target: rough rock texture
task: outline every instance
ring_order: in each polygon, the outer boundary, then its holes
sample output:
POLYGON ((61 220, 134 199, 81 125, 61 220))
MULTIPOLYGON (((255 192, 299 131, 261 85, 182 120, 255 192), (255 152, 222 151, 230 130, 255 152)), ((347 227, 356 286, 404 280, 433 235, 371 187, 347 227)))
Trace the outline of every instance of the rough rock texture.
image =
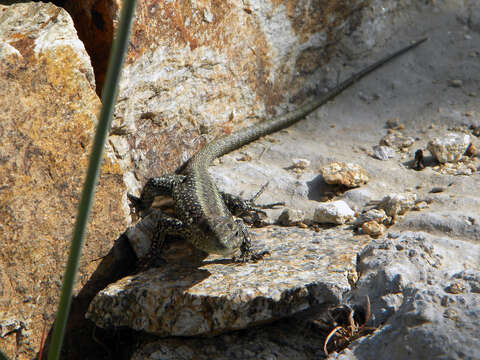
POLYGON ((353 188, 358 187, 367 183, 369 179, 368 175, 362 167, 356 164, 350 163, 346 163, 334 162, 324 167, 320 170, 324 180, 328 184, 336 184, 345 186, 349 188, 353 188))
POLYGON ((449 133, 442 137, 436 138, 432 140, 428 143, 428 149, 437 160, 441 163, 454 162, 458 162, 462 158, 471 142, 471 137, 467 134, 463 134, 449 133))
POLYGON ((372 48, 389 30, 374 28, 385 21, 383 17, 412 2, 384 0, 367 6, 368 2, 357 0, 340 0, 301 2, 288 0, 280 2, 234 0, 211 2, 162 2, 145 0, 138 3, 132 38, 113 123, 113 132, 119 136, 109 138, 125 172, 125 181, 131 192, 138 191, 146 178, 174 170, 208 140, 264 118, 286 110, 274 108, 289 101, 297 106, 308 97, 336 83, 339 74, 352 70, 335 64, 344 63, 338 59, 332 67, 325 66, 338 51, 338 40, 360 27, 363 39, 352 44, 343 43, 341 50, 350 58, 372 48))
POLYGON ((480 256, 480 248, 479 243, 472 244, 443 237, 436 237, 423 233, 406 232, 401 234, 395 233, 380 241, 375 241, 360 253, 358 267, 362 275, 352 296, 359 298, 368 295, 372 302, 372 324, 384 324, 371 336, 363 338, 353 344, 346 353, 332 358, 345 359, 368 359, 374 352, 377 359, 430 359, 437 358, 460 359, 480 359, 480 334, 477 330, 480 319, 480 268, 478 260, 480 256))
POLYGON ((350 208, 346 202, 342 200, 335 201, 326 203, 322 203, 317 206, 314 213, 313 221, 322 224, 344 224, 353 220, 355 215, 354 211, 350 208))
POLYGON ((309 308, 314 303, 335 303, 341 301, 342 294, 350 288, 349 282, 356 278, 354 265, 356 253, 364 245, 365 237, 353 238, 352 231, 335 229, 318 233, 308 230, 292 228, 269 227, 255 230, 255 251, 269 251, 264 259, 256 263, 239 264, 211 255, 196 267, 187 265, 189 261, 183 261, 177 266, 174 262, 138 275, 125 278, 101 291, 91 303, 87 317, 101 327, 126 326, 163 336, 172 335, 188 336, 197 335, 210 335, 270 322, 309 308))
MULTIPOLYGON (((0 324, 7 320, 18 325, 15 331, 1 335, 0 346, 12 359, 32 359, 38 349, 43 327, 51 325, 56 308, 78 201, 85 172, 99 104, 89 59, 82 44, 77 38, 71 19, 65 11, 50 4, 29 3, 0 7, 0 172, 0 324)), ((113 160, 106 158, 103 167, 89 226, 76 291, 82 286, 96 268, 94 260, 104 255, 126 223, 121 201, 124 190, 119 165, 113 160)))

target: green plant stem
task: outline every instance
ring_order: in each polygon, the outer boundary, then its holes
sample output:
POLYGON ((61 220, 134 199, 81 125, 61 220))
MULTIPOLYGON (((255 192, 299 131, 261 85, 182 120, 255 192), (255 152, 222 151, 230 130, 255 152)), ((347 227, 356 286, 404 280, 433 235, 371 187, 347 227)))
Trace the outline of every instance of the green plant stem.
POLYGON ((119 25, 110 55, 106 79, 102 93, 102 105, 92 151, 90 157, 86 178, 79 205, 78 212, 69 254, 67 266, 64 277, 58 310, 48 354, 48 360, 55 360, 59 357, 71 303, 72 294, 83 242, 89 215, 94 196, 106 139, 109 131, 122 67, 128 46, 128 40, 135 7, 137 0, 124 0, 122 7, 119 25))

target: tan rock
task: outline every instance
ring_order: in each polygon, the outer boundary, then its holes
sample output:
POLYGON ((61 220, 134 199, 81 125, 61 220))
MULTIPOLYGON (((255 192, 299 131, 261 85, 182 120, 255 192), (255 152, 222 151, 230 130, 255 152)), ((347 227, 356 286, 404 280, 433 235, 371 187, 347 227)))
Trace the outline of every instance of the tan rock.
POLYGON ((362 233, 365 234, 369 235, 373 237, 378 237, 384 234, 384 233, 386 229, 385 225, 381 224, 376 221, 370 221, 363 223, 361 227, 362 233))
POLYGON ((195 265, 177 258, 174 262, 176 250, 171 252, 168 264, 118 281, 98 293, 90 305, 87 317, 101 327, 126 326, 162 336, 180 336, 211 335, 267 323, 286 317, 309 307, 312 301, 335 303, 341 302, 342 295, 350 288, 349 278, 355 273, 356 255, 368 241, 358 241, 351 230, 338 228, 325 230, 319 233, 306 229, 272 226, 265 228, 249 230, 254 234, 254 251, 269 251, 264 260, 254 263, 238 264, 214 255, 195 265))
POLYGON ((324 180, 326 184, 336 184, 343 185, 350 188, 358 187, 362 185, 367 183, 369 179, 367 173, 361 166, 351 163, 334 162, 320 169, 320 170, 324 180))
MULTIPOLYGON (((0 139, 0 243, 0 320, 11 319, 28 331, 24 340, 18 342, 14 331, 0 341, 2 350, 12 359, 33 359, 38 348, 44 324, 51 326, 57 308, 59 293, 90 149, 96 118, 100 103, 95 91, 93 72, 89 60, 67 12, 50 4, 32 2, 0 7, 0 139)), ((76 290, 86 282, 98 264, 93 261, 106 253, 121 230, 126 224, 122 201, 124 189, 119 165, 106 157, 104 162, 90 219, 76 290)))

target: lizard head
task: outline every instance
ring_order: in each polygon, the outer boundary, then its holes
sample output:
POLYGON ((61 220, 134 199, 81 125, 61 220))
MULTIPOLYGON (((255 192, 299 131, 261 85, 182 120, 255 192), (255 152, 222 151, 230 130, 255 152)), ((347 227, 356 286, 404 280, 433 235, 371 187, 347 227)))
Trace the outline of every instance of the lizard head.
POLYGON ((204 223, 201 225, 202 231, 208 239, 208 249, 202 249, 210 253, 226 255, 230 255, 237 251, 245 240, 246 232, 245 227, 241 221, 228 217, 218 217, 210 224, 204 223))

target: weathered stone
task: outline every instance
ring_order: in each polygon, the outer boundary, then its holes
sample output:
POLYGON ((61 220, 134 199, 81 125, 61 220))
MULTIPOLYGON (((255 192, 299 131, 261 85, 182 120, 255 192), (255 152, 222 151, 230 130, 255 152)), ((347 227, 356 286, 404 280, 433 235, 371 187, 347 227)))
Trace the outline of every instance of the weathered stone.
POLYGON ((305 169, 309 167, 311 163, 309 160, 305 159, 292 159, 292 168, 303 169, 305 169))
MULTIPOLYGON (((79 197, 83 183, 100 101, 96 95, 92 67, 82 44, 78 39, 71 19, 64 10, 51 4, 30 2, 6 6, 0 5, 0 136, 0 240, 2 250, 0 254, 0 319, 15 319, 28 322, 28 331, 24 331, 22 340, 13 332, 0 342, 2 350, 11 358, 32 359, 39 348, 43 327, 52 324, 57 306, 62 278, 70 244, 79 197)), ((97 266, 96 259, 107 253, 114 240, 127 223, 122 198, 125 191, 119 166, 111 155, 105 157, 88 229, 75 292, 86 282, 97 266)))
POLYGON ((300 210, 297 209, 285 208, 282 212, 277 221, 278 223, 279 224, 285 226, 289 226, 304 222, 305 218, 304 212, 300 210))
POLYGON ((364 234, 369 235, 373 237, 377 237, 382 236, 386 229, 385 225, 382 224, 376 221, 366 221, 368 222, 364 222, 361 226, 362 234, 364 234))
POLYGON ((443 137, 439 137, 432 140, 428 143, 428 149, 437 160, 441 163, 453 162, 457 162, 462 158, 471 142, 471 138, 468 134, 458 133, 448 133, 443 137))
POLYGON ((373 242, 360 253, 358 265, 361 276, 352 294, 353 298, 359 300, 368 295, 371 301, 372 324, 384 324, 371 336, 362 338, 349 346, 350 350, 332 357, 338 359, 369 359, 374 352, 379 359, 421 359, 441 357, 451 359, 467 358, 476 359, 480 358, 480 336, 478 331, 478 322, 480 318, 480 299, 474 290, 480 281, 480 270, 478 264, 480 253, 479 245, 451 239, 434 237, 424 233, 407 232, 373 242), (467 246, 469 250, 465 253, 463 246, 467 246))
POLYGON ((315 222, 323 224, 323 223, 336 224, 344 224, 348 222, 353 220, 355 215, 354 211, 350 208, 346 202, 341 200, 331 202, 319 204, 316 208, 314 213, 313 220, 315 222))
POLYGON ((415 143, 415 139, 411 137, 406 136, 402 133, 398 131, 391 130, 391 132, 383 137, 382 138, 379 143, 380 146, 384 146, 396 149, 400 151, 400 150, 411 147, 415 143))
MULTIPOLYGON (((126 138, 130 148, 120 163, 125 172, 130 192, 136 193, 147 178, 171 171, 186 160, 209 139, 232 132, 256 119, 276 115, 275 107, 293 96, 298 102, 310 95, 312 89, 319 89, 319 82, 330 85, 334 84, 337 72, 332 68, 330 76, 333 80, 325 79, 325 64, 330 60, 332 47, 338 43, 330 39, 344 38, 344 26, 349 24, 354 28, 359 25, 354 11, 362 6, 358 0, 334 0, 327 3, 303 3, 290 0, 283 4, 255 0, 247 4, 231 0, 211 3, 187 2, 180 6, 174 2, 160 2, 147 0, 138 2, 129 51, 124 69, 111 132, 126 138)), ((87 43, 96 64, 105 63, 104 51, 116 25, 118 2, 103 1, 85 2, 67 1, 66 7, 77 17, 80 35, 87 43)))
POLYGON ((98 294, 90 305, 87 317, 101 327, 125 326, 163 336, 177 335, 184 336, 215 334, 273 321, 308 308, 313 299, 319 303, 336 303, 340 301, 344 292, 349 289, 348 273, 355 273, 355 254, 365 243, 361 241, 352 241, 353 233, 347 230, 333 229, 321 233, 295 228, 270 227, 255 230, 254 250, 270 252, 264 259, 256 263, 235 264, 211 255, 197 267, 170 264, 133 276, 127 277, 109 286, 98 294))
POLYGON ((334 162, 324 167, 320 170, 324 180, 328 184, 336 184, 343 185, 350 188, 355 188, 367 183, 369 179, 368 175, 364 169, 360 166, 356 164, 350 163, 346 163, 334 162))
POLYGON ((417 198, 416 194, 391 194, 384 197, 377 206, 378 209, 383 209, 387 215, 394 218, 398 215, 403 215, 415 205, 416 198, 417 198))
POLYGON ((364 223, 368 222, 373 221, 380 223, 384 221, 386 218, 386 214, 384 210, 382 209, 371 209, 359 215, 355 220, 353 224, 356 226, 360 226, 364 223))
POLYGON ((373 156, 378 159, 381 160, 385 161, 395 157, 395 151, 392 147, 386 146, 374 146, 373 149, 374 153, 373 156))

